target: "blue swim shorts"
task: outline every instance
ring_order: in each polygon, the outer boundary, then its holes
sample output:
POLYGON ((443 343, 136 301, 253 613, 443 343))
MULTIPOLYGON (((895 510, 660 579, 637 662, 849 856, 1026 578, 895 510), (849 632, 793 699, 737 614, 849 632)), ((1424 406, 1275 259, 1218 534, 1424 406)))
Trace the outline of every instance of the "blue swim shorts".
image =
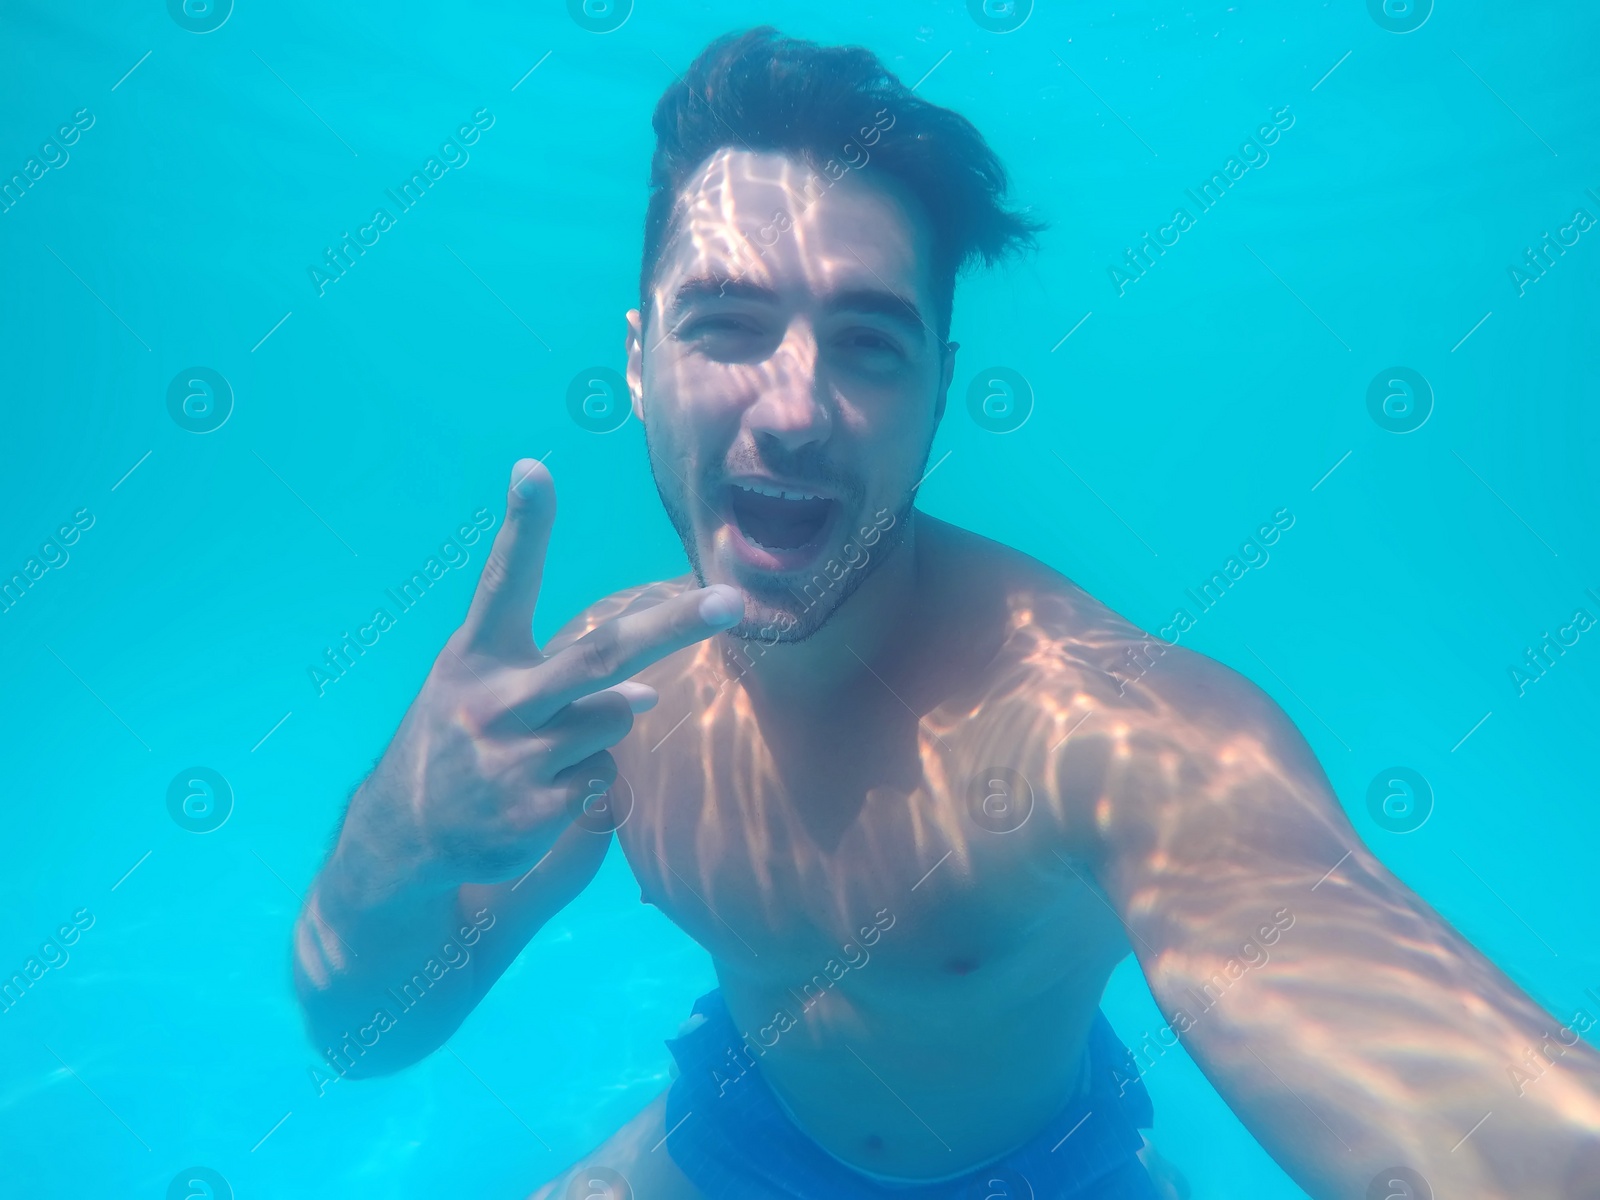
POLYGON ((681 1072, 669 1090, 666 1107, 667 1149, 682 1172, 710 1200, 1159 1200, 1137 1153, 1143 1142, 1138 1130, 1152 1125, 1152 1106, 1129 1052, 1098 1010, 1088 1040, 1090 1087, 1062 1109, 1025 1144, 1002 1158, 954 1178, 929 1183, 887 1183, 848 1167, 812 1140, 792 1119, 763 1078, 726 1009, 719 990, 697 999, 692 1011, 706 1020, 667 1044, 681 1072))

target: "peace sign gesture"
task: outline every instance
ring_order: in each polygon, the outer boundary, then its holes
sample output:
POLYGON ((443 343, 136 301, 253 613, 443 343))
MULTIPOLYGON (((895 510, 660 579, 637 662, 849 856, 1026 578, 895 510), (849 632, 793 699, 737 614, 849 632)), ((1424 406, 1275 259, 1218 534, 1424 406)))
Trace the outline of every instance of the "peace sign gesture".
POLYGON ((584 796, 615 781, 616 767, 609 750, 631 730, 634 715, 657 702, 654 690, 629 678, 657 660, 736 623, 743 614, 743 596, 728 584, 691 589, 647 609, 614 617, 549 655, 533 641, 532 627, 556 505, 553 479, 541 462, 523 458, 513 468, 505 520, 497 534, 462 626, 451 636, 361 796, 363 823, 385 827, 384 842, 404 859, 401 876, 440 888, 513 879, 541 859, 574 819, 584 796))

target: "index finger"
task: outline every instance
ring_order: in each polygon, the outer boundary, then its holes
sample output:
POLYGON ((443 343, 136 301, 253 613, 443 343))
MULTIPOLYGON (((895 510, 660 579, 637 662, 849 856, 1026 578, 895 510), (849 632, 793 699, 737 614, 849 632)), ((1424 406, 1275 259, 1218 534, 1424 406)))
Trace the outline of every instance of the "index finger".
POLYGON ((556 508, 554 486, 549 471, 537 459, 522 459, 514 464, 507 496, 506 517, 493 542, 462 627, 468 645, 479 650, 508 655, 533 652, 532 622, 542 580, 544 562, 556 508))
POLYGON ((743 593, 728 584, 716 584, 709 587, 688 590, 653 607, 608 620, 535 667, 536 698, 530 706, 541 721, 578 698, 623 682, 665 656, 736 624, 744 615, 743 593))

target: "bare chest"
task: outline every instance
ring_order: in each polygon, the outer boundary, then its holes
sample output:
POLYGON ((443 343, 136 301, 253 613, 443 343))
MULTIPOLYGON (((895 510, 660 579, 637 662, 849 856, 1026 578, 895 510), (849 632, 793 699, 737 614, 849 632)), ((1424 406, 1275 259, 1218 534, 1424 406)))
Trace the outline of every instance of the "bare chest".
POLYGON ((865 1004, 880 991, 904 1011, 908 988, 939 1010, 951 1002, 945 991, 1039 993, 1073 972, 1095 973, 1118 955, 1121 933, 1076 855, 1080 785, 1059 777, 1042 730, 1027 728, 1006 703, 953 714, 936 709, 918 716, 902 705, 870 703, 775 726, 735 703, 702 707, 686 719, 668 710, 635 728, 628 754, 618 759, 633 793, 632 812, 617 834, 648 901, 710 951, 723 978, 740 977, 759 989, 792 995, 843 984, 865 1004))

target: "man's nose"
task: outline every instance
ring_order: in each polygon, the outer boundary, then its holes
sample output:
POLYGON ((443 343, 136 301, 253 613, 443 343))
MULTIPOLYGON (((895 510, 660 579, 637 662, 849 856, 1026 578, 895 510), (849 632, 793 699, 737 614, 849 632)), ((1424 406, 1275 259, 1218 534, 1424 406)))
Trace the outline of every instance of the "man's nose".
POLYGON ((797 326, 791 328, 766 364, 768 380, 762 387, 760 395, 747 412, 746 421, 753 432, 767 435, 788 450, 826 440, 832 425, 831 402, 827 385, 819 370, 819 354, 815 336, 807 329, 797 326))

